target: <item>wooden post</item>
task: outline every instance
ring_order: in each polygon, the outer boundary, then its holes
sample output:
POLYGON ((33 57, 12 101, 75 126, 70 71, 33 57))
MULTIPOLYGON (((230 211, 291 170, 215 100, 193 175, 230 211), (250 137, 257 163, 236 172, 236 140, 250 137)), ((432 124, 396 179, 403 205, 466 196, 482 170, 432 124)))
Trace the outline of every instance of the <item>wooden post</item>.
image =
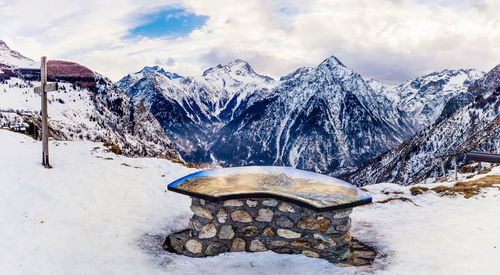
POLYGON ((47 84, 47 59, 44 55, 41 59, 41 87, 35 87, 34 90, 35 93, 39 93, 41 95, 42 127, 41 125, 42 137, 42 163, 45 168, 51 168, 49 161, 49 156, 48 139, 49 133, 48 129, 47 98, 47 93, 53 91, 57 91, 59 85, 56 83, 47 84))
POLYGON ((445 181, 446 179, 446 173, 444 167, 444 162, 442 157, 440 158, 441 162, 441 166, 442 172, 444 179, 445 181))
POLYGON ((454 162, 455 168, 454 166, 455 170, 455 180, 456 182, 458 178, 457 173, 457 165, 458 167, 457 162, 457 158, 455 154, 454 158, 454 162))
POLYGON ((47 102, 47 93, 46 89, 47 81, 47 59, 44 55, 41 59, 41 97, 42 119, 42 163, 46 168, 50 168, 49 158, 48 141, 48 125, 47 102))

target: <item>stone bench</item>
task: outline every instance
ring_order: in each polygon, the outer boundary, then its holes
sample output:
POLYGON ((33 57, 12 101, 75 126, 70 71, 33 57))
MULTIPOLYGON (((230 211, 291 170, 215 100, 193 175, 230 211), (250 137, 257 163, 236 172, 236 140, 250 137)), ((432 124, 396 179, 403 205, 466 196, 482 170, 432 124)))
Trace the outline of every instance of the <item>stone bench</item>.
POLYGON ((169 184, 168 190, 188 195, 192 198, 191 209, 194 213, 190 221, 190 228, 167 237, 163 247, 169 251, 194 257, 204 257, 226 252, 260 252, 270 250, 280 253, 302 254, 310 257, 323 258, 335 263, 345 263, 349 257, 350 227, 350 214, 353 207, 371 202, 371 198, 354 186, 340 180, 319 174, 286 167, 243 167, 206 170, 194 173, 169 184))

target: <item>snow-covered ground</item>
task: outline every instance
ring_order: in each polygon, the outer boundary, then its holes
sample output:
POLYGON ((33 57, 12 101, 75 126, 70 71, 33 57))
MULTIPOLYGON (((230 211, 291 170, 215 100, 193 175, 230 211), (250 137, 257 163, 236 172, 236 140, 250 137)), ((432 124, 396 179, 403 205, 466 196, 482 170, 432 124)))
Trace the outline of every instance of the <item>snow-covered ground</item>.
MULTIPOLYGON (((353 236, 377 248, 380 254, 372 268, 338 267, 324 260, 311 258, 301 255, 282 255, 271 252, 255 253, 228 253, 206 258, 191 258, 162 251, 161 244, 168 233, 186 228, 191 215, 189 197, 165 191, 166 184, 195 170, 162 159, 140 158, 128 158, 107 153, 101 143, 82 141, 63 142, 51 141, 50 148, 52 169, 44 169, 40 163, 41 143, 23 135, 0 130, 0 246, 0 273, 5 274, 311 274, 350 274, 368 272, 379 274, 497 274, 500 267, 500 191, 494 188, 486 189, 482 195, 467 199, 460 197, 440 197, 433 192, 413 197, 407 187, 390 184, 380 184, 366 187, 376 201, 399 196, 410 197, 417 206, 409 202, 393 201, 383 204, 376 203, 354 209, 352 231, 353 236), (403 193, 385 195, 386 191, 403 193)), ((489 174, 500 174, 499 166, 489 174)))

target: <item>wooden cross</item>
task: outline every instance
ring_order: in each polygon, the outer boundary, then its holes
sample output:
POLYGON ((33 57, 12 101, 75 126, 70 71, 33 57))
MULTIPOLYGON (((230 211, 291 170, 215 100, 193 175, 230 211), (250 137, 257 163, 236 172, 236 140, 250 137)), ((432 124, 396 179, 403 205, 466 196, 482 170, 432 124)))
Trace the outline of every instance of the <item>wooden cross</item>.
POLYGON ((39 93, 41 96, 42 121, 42 163, 45 168, 51 168, 49 161, 48 138, 48 126, 47 103, 47 92, 57 91, 58 87, 58 83, 53 83, 47 84, 47 59, 44 55, 41 59, 41 87, 35 87, 34 90, 35 93, 39 93))

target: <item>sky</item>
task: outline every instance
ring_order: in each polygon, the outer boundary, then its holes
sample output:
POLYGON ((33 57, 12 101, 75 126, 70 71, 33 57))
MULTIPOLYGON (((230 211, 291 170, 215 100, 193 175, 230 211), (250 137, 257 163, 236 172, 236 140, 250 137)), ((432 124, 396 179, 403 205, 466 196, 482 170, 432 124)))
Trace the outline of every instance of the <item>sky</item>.
POLYGON ((247 61, 258 73, 278 78, 304 66, 315 66, 325 59, 333 55, 367 79, 375 78, 388 83, 395 83, 443 69, 472 68, 487 71, 500 63, 500 0, 334 0, 286 1, 248 0, 244 1, 162 0, 46 0, 42 1, 20 0, 0 0, 0 40, 4 40, 10 47, 35 60, 44 54, 49 58, 75 61, 115 80, 146 66, 158 65, 171 72, 186 76, 197 76, 210 67, 239 59, 247 61))

